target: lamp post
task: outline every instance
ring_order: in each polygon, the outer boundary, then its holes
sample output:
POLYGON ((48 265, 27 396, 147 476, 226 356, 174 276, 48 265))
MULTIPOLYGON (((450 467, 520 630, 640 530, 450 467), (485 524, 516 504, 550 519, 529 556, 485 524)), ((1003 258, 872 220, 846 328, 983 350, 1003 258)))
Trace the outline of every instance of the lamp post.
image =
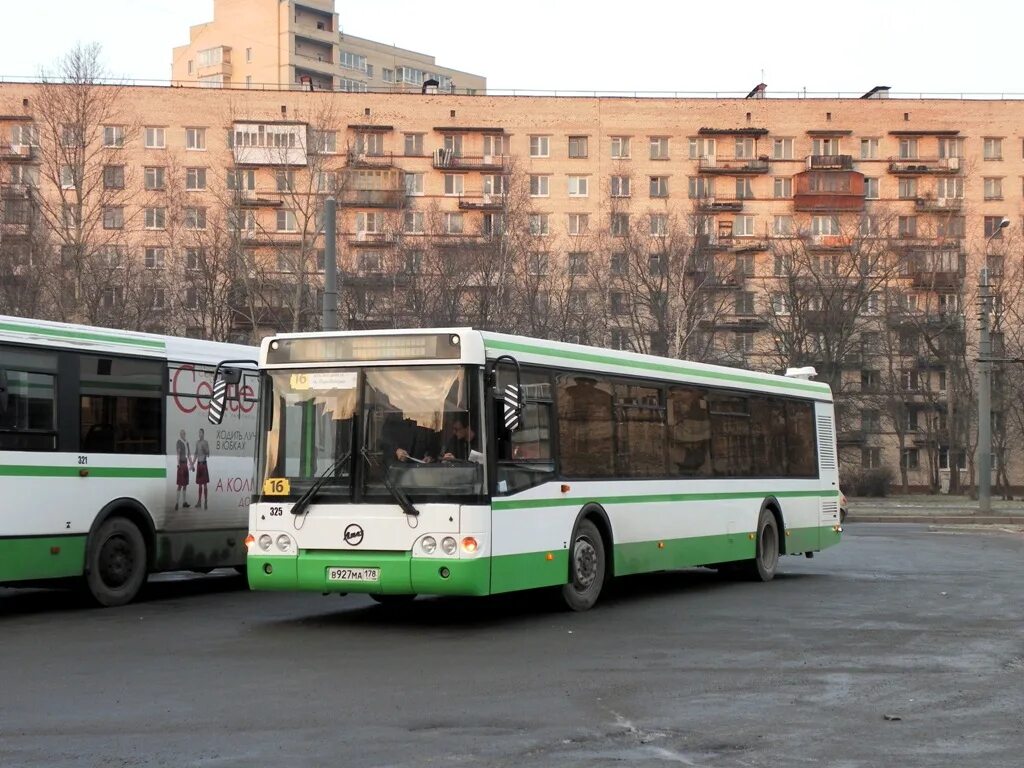
MULTIPOLYGON (((992 295, 989 283, 989 273, 987 266, 981 268, 979 274, 979 293, 981 309, 980 314, 978 362, 978 426, 976 456, 976 464, 978 468, 978 508, 981 513, 991 512, 991 389, 992 355, 990 329, 990 314, 992 306, 992 295)), ((1010 225, 1009 219, 1003 218, 996 229, 986 238, 985 245, 986 255, 989 242, 1010 225)))

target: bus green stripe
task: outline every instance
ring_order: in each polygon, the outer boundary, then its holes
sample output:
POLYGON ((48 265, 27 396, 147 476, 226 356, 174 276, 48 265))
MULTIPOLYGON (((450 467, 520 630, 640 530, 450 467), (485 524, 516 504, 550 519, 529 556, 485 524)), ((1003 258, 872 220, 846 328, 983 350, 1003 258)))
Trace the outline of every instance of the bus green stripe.
POLYGON ((602 354, 561 349, 554 350, 529 344, 485 338, 485 347, 506 351, 517 351, 557 359, 568 359, 605 365, 666 373, 683 374, 695 377, 721 381, 742 383, 760 387, 807 392, 824 395, 830 392, 828 386, 821 383, 790 381, 777 381, 749 376, 741 373, 733 374, 716 371, 709 371, 688 366, 684 364, 660 363, 644 360, 617 358, 602 354))
POLYGON ((11 582, 27 580, 65 578, 81 575, 84 570, 86 535, 69 536, 41 536, 0 538, 0 582, 11 582))
POLYGON ((597 502, 603 504, 625 504, 681 502, 716 501, 740 499, 761 499, 771 496, 779 498, 834 498, 838 496, 838 492, 834 490, 814 490, 772 491, 763 491, 687 493, 610 496, 568 497, 543 499, 505 500, 492 500, 492 510, 515 509, 532 509, 550 507, 581 506, 586 503, 597 502))
POLYGON ((62 340, 95 341, 122 346, 135 346, 164 352, 166 348, 165 342, 158 340, 135 338, 128 336, 44 327, 18 323, 0 322, 0 330, 21 333, 29 333, 62 340))
POLYGON ((167 478, 167 468, 121 467, 104 467, 84 465, 78 466, 5 465, 0 465, 0 476, 27 477, 81 477, 80 472, 87 472, 87 478, 131 478, 135 479, 150 478, 167 478))

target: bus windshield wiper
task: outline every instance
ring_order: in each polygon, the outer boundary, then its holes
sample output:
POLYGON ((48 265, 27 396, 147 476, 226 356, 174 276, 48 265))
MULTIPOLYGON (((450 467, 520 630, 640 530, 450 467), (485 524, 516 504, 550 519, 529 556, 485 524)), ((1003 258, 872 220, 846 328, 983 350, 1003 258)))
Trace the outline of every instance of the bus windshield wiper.
MULTIPOLYGON (((383 481, 386 488, 402 509, 405 514, 413 516, 417 516, 420 514, 406 494, 393 483, 390 477, 390 466, 384 466, 383 481)), ((378 466, 381 464, 375 458, 371 457, 365 446, 360 451, 368 466, 378 466)))
POLYGON ((294 515, 298 515, 303 514, 319 491, 328 481, 332 479, 332 475, 350 458, 352 451, 350 450, 338 459, 321 474, 316 480, 299 498, 292 507, 291 512, 294 515))

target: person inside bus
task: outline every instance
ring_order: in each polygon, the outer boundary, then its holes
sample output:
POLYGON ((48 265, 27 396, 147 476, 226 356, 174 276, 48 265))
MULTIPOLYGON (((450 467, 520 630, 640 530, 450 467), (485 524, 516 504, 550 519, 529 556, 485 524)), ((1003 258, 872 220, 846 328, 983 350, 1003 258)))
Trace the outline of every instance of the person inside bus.
POLYGON ((397 412, 392 412, 385 418, 381 433, 381 442, 384 449, 384 456, 393 461, 412 463, 430 463, 434 460, 432 452, 417 426, 408 420, 403 419, 401 414, 397 412))
POLYGON ((480 461, 480 455, 474 447, 476 433, 470 422, 467 414, 463 412, 455 415, 452 421, 451 432, 442 450, 441 461, 466 460, 480 461))

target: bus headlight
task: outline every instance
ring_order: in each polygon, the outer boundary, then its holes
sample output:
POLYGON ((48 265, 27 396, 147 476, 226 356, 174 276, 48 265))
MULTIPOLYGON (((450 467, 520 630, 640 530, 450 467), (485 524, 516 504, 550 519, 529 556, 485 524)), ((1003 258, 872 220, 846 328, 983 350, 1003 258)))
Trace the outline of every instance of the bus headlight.
POLYGON ((289 536, 285 534, 282 534, 278 536, 276 543, 279 550, 283 552, 287 552, 291 547, 291 540, 289 536))
POLYGON ((432 536, 425 536, 421 542, 421 549, 427 554, 432 554, 436 551, 437 545, 436 539, 432 536))
POLYGON ((258 540, 258 544, 261 550, 266 551, 270 551, 273 541, 271 536, 267 534, 262 534, 258 540))
POLYGON ((457 550, 457 543, 455 539, 449 536, 443 538, 441 544, 442 549, 445 554, 450 556, 455 554, 457 550))

